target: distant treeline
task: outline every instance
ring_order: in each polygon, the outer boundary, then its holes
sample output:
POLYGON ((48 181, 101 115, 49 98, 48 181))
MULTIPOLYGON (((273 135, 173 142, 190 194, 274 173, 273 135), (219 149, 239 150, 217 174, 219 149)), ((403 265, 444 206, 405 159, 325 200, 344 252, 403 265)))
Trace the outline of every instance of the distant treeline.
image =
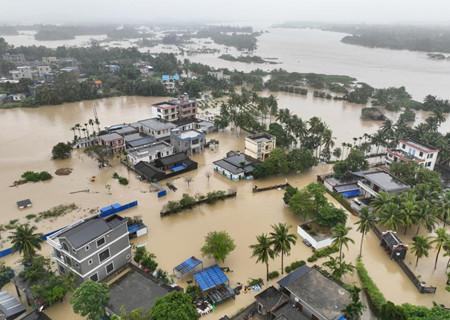
POLYGON ((430 52, 441 52, 450 53, 450 26, 428 26, 424 25, 420 26, 414 25, 369 25, 347 24, 327 24, 296 22, 287 22, 276 27, 295 28, 308 28, 306 27, 351 34, 343 37, 341 41, 345 43, 374 48, 374 47, 381 48, 430 52))

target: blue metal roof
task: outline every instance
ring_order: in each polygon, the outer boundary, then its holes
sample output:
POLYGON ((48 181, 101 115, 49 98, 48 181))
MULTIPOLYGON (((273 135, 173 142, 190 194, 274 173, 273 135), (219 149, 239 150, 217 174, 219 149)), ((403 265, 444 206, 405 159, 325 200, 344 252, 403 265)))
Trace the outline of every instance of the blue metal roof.
POLYGON ((202 263, 202 261, 192 256, 174 268, 174 270, 182 274, 183 275, 191 271, 196 268, 196 267, 202 263))
POLYGON ((218 265, 215 265, 204 269, 194 274, 195 281, 203 292, 228 282, 228 278, 218 265))
POLYGON ((172 78, 173 80, 178 81, 180 80, 180 77, 178 73, 175 73, 172 78))
POLYGON ((163 75, 162 76, 162 81, 169 81, 170 79, 169 75, 165 74, 163 75))

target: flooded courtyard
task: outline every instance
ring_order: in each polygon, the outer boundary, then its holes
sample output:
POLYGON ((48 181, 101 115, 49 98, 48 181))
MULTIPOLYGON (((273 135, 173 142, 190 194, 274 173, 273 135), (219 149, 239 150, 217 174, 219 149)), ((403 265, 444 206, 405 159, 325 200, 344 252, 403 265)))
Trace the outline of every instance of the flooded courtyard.
MULTIPOLYGON (((95 104, 102 126, 150 118, 150 105, 165 98, 120 97, 30 109, 0 110, 0 122, 3 132, 0 138, 0 198, 3 204, 0 224, 6 224, 14 218, 26 223, 25 215, 40 212, 61 204, 74 203, 80 208, 65 216, 50 220, 44 220, 37 224, 39 231, 45 233, 88 215, 91 211, 115 202, 126 203, 138 199, 138 207, 124 212, 124 216, 141 216, 149 229, 148 236, 136 239, 136 244, 143 244, 156 256, 160 267, 170 273, 173 267, 190 256, 196 256, 203 259, 205 266, 212 265, 213 261, 201 257, 200 249, 208 232, 226 230, 236 242, 236 248, 223 264, 232 270, 228 275, 233 287, 239 282, 244 284, 251 278, 265 278, 265 265, 256 263, 248 246, 256 242, 256 235, 269 232, 273 224, 284 222, 292 226, 292 233, 301 221, 286 208, 282 200, 283 191, 251 192, 254 185, 263 186, 287 182, 300 188, 316 180, 316 175, 330 172, 330 165, 320 165, 305 174, 254 181, 233 182, 213 172, 211 163, 221 158, 230 150, 243 150, 244 135, 229 130, 208 135, 207 139, 220 140, 219 149, 206 151, 192 158, 199 163, 199 169, 170 180, 179 189, 160 199, 151 191, 149 184, 139 181, 133 173, 115 161, 112 168, 99 169, 96 162, 77 149, 69 160, 55 161, 50 160, 51 147, 58 142, 71 140, 73 132, 69 129, 76 123, 85 123, 92 117, 95 104), (237 197, 210 205, 204 205, 169 217, 161 218, 159 212, 167 201, 180 199, 183 193, 195 194, 228 189, 237 190, 237 197), (73 168, 72 174, 65 176, 56 176, 49 182, 30 183, 16 187, 9 187, 26 170, 46 170, 53 174, 57 168, 73 168), (34 202, 32 208, 20 212, 16 207, 16 201, 29 198, 34 202), (130 180, 129 186, 123 186, 111 177, 115 171, 130 180), (194 180, 188 185, 183 179, 188 176, 194 180), (90 192, 70 193, 86 189, 90 192), (92 176, 96 177, 95 182, 89 181, 92 176)), ((436 271, 433 270, 434 249, 428 258, 421 259, 417 271, 427 283, 439 287, 435 295, 421 295, 400 269, 381 248, 375 235, 371 231, 364 241, 363 258, 370 275, 388 299, 396 303, 409 303, 430 306, 435 302, 448 304, 450 294, 444 290, 446 259, 441 258, 436 271)), ((380 124, 359 120, 360 107, 353 105, 285 94, 278 94, 279 107, 287 107, 305 119, 315 115, 320 117, 329 124, 338 142, 349 141, 352 137, 375 131, 380 124)), ((223 305, 204 319, 218 319, 225 314, 231 315, 252 302, 255 293, 244 293, 223 305)), ((360 234, 353 225, 357 219, 349 214, 348 225, 353 228, 350 234, 355 241, 345 253, 345 258, 353 263, 359 252, 360 234)), ((63 303, 46 310, 53 319, 80 319, 73 313, 69 303, 63 303)), ((295 260, 306 260, 313 252, 299 240, 285 261, 286 265, 295 260)), ((14 255, 4 259, 8 264, 18 266, 19 255, 14 255)), ((270 265, 271 270, 280 270, 280 258, 276 258, 270 265)), ((49 255, 50 248, 44 244, 42 254, 49 255)), ((410 242, 411 235, 399 234, 406 242, 410 242)), ((413 257, 410 253, 408 262, 414 271, 413 257)), ((2 234, 2 247, 9 247, 2 234)), ((347 278, 348 282, 357 281, 354 275, 347 278)))

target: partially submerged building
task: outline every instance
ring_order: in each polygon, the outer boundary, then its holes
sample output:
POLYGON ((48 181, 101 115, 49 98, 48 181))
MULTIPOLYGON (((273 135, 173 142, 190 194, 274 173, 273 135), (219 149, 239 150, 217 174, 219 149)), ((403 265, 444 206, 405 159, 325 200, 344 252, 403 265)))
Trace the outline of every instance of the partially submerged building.
POLYGON ((257 162, 256 160, 242 153, 238 152, 231 151, 227 153, 225 158, 213 162, 213 167, 214 171, 219 173, 223 175, 231 180, 241 180, 251 176, 257 162))
POLYGON ((361 193, 366 197, 376 197, 380 192, 391 193, 400 193, 409 189, 411 187, 397 179, 389 173, 384 171, 377 170, 375 171, 367 171, 353 172, 352 174, 359 179, 357 183, 361 190, 361 193))
POLYGON ((245 151, 244 153, 248 156, 261 161, 264 161, 276 147, 276 138, 268 133, 259 133, 250 135, 245 138, 245 151))
POLYGON ((153 307, 156 301, 164 296, 169 292, 178 289, 157 282, 157 280, 131 264, 129 264, 127 269, 110 285, 109 289, 110 299, 106 310, 109 315, 120 315, 123 310, 128 313, 134 310, 139 309, 146 313, 153 307))
POLYGON ((125 148, 125 142, 123 137, 119 134, 115 132, 114 132, 106 134, 97 137, 98 144, 106 147, 113 153, 117 153, 122 152, 125 148))
POLYGON ((155 117, 166 121, 173 122, 189 118, 195 118, 197 111, 197 104, 196 100, 189 99, 189 95, 185 94, 179 97, 178 99, 174 99, 154 104, 152 107, 152 112, 155 117))
POLYGON ((183 152, 189 155, 197 154, 203 151, 205 147, 206 142, 205 133, 201 132, 202 131, 194 130, 182 131, 178 129, 175 129, 171 131, 170 141, 176 152, 183 152))
POLYGON ((140 132, 144 133, 144 134, 152 136, 159 140, 169 139, 171 130, 176 128, 176 125, 172 123, 156 118, 149 118, 151 119, 142 120, 132 124, 134 126, 138 128, 140 132))
POLYGON ((95 281, 100 281, 125 265, 131 260, 131 249, 127 224, 127 220, 117 215, 113 215, 104 218, 97 216, 84 220, 80 220, 68 226, 48 237, 47 241, 54 251, 53 258, 57 263, 60 274, 72 273, 80 282, 89 279, 95 281))
POLYGON ((421 166, 430 170, 434 170, 439 151, 438 149, 431 147, 406 139, 401 139, 398 144, 396 148, 390 149, 387 150, 386 158, 385 159, 388 164, 395 162, 414 162, 421 166))
POLYGON ((171 155, 175 152, 173 146, 163 141, 158 141, 160 142, 155 142, 149 145, 145 145, 140 147, 133 148, 127 152, 127 160, 131 165, 135 165, 141 161, 146 162, 151 162, 157 159, 171 155))
POLYGON ((136 172, 141 178, 151 182, 159 181, 165 179, 173 177, 177 175, 197 169, 198 165, 195 161, 191 160, 185 153, 177 153, 170 156, 160 158, 150 163, 142 161, 136 164, 134 168, 136 172))
MULTIPOLYGON (((351 297, 349 292, 332 280, 328 278, 315 268, 305 265, 298 268, 287 275, 278 282, 278 287, 272 286, 263 291, 255 296, 255 308, 249 308, 250 312, 256 312, 256 316, 249 319, 292 320, 345 320, 346 318, 343 313, 346 306, 351 303, 351 297)), ((245 314, 240 319, 247 319, 245 314)))

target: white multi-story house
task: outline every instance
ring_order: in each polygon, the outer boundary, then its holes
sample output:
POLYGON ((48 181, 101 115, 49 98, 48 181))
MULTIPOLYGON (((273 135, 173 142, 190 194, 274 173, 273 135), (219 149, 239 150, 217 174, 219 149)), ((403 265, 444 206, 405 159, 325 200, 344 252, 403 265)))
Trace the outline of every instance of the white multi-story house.
POLYGON ((59 274, 65 274, 70 273, 74 275, 79 282, 89 279, 96 281, 100 281, 125 265, 131 260, 131 246, 129 240, 129 234, 127 226, 127 220, 117 215, 106 217, 95 216, 85 220, 78 221, 66 227, 47 238, 47 243, 54 249, 53 258, 57 262, 59 274))
POLYGON ((51 73, 51 67, 47 65, 40 65, 36 67, 38 77, 40 78, 44 78, 46 75, 51 73))
POLYGON ((176 125, 174 124, 158 118, 149 118, 151 119, 142 120, 132 124, 132 126, 138 128, 139 132, 143 133, 147 135, 155 137, 158 140, 162 140, 169 139, 171 130, 176 128, 176 125))
POLYGON ((135 165, 142 161, 147 162, 151 162, 157 159, 171 155, 175 152, 173 146, 163 141, 159 141, 161 142, 156 142, 150 145, 128 150, 127 155, 128 162, 133 165, 135 165))
POLYGON ((410 140, 403 139, 399 141, 399 142, 396 148, 387 150, 386 161, 389 164, 393 162, 415 162, 420 165, 430 170, 434 170, 439 151, 438 149, 429 147, 415 142, 410 140))
POLYGON ((21 67, 17 67, 15 70, 11 70, 10 73, 12 77, 13 80, 29 79, 33 79, 33 77, 32 68, 29 66, 19 66, 21 67))
POLYGON ((190 118, 194 118, 197 113, 197 105, 196 100, 189 99, 189 95, 185 94, 179 97, 178 99, 174 99, 167 101, 155 104, 152 107, 152 112, 154 117, 168 121, 173 122, 190 118))
POLYGON ((245 140, 245 149, 244 153, 248 156, 258 160, 264 161, 270 154, 276 146, 276 138, 268 133, 259 133, 247 136, 245 140))

